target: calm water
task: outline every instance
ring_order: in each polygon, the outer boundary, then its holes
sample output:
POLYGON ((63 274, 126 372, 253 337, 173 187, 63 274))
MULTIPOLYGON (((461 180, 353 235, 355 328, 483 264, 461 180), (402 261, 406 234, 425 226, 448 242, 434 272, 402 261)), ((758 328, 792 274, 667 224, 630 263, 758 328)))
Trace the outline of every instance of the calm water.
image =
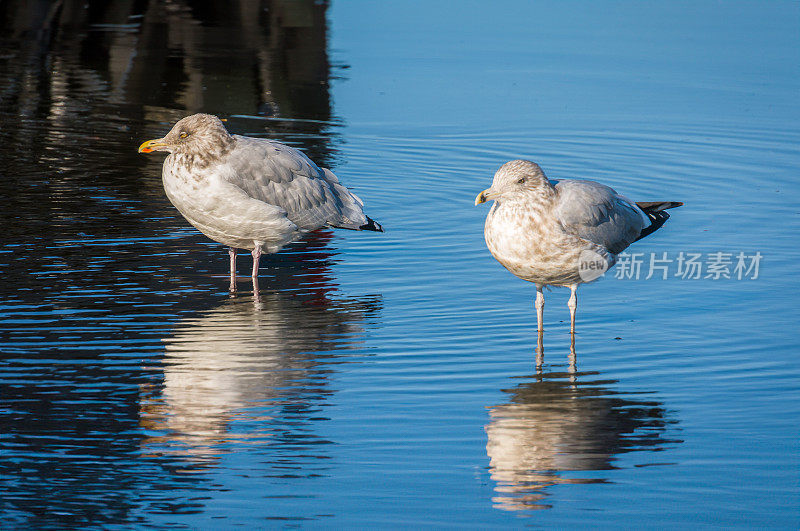
POLYGON ((796 280, 800 226, 800 6, 796 3, 501 3, 237 2, 225 9, 179 2, 6 2, 0 5, 0 218, 0 348, 0 512, 4 528, 513 527, 798 527, 800 523, 800 366, 796 280), (162 135, 176 119, 199 110, 225 116, 233 132, 276 138, 300 147, 357 191, 387 233, 320 232, 261 262, 261 302, 255 303, 246 277, 235 296, 228 295, 226 250, 195 232, 167 202, 160 184, 161 157, 136 154, 140 141, 162 135), (579 291, 577 367, 569 366, 567 292, 546 293, 544 367, 536 372, 534 288, 507 273, 486 251, 481 230, 487 209, 471 206, 501 163, 519 156, 538 160, 551 178, 580 177, 601 180, 637 200, 683 200, 664 229, 628 250, 644 256, 640 279, 607 277, 579 291), (731 253, 730 279, 676 277, 679 253, 700 253, 705 268, 712 253, 731 253), (733 268, 738 254, 763 257, 758 269, 737 279, 733 268), (646 278, 653 252, 669 273, 646 278))

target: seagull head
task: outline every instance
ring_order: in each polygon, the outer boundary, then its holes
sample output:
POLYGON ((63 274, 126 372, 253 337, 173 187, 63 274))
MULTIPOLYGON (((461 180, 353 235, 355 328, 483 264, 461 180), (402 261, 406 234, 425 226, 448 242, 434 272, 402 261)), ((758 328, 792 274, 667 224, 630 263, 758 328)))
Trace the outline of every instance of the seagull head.
POLYGON ((233 142, 233 138, 228 132, 220 119, 210 114, 194 114, 178 121, 165 137, 157 139, 149 140, 141 144, 138 149, 139 153, 150 153, 156 151, 167 151, 171 153, 178 153, 212 155, 223 151, 233 142))
POLYGON ((545 192, 550 191, 553 187, 538 164, 527 160, 515 160, 503 164, 495 174, 491 187, 481 192, 475 199, 475 206, 490 200, 521 198, 531 195, 532 192, 540 195, 545 192))

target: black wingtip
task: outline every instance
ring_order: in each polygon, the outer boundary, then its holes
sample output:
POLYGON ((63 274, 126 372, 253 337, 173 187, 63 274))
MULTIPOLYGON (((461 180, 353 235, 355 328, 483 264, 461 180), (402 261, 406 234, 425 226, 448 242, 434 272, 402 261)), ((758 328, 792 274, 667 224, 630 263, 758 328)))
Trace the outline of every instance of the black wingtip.
POLYGON ((371 218, 367 217, 367 223, 359 227, 359 230, 365 230, 379 232, 384 232, 384 231, 381 225, 371 218))
POLYGON ((651 222, 649 226, 644 228, 642 232, 636 240, 637 241, 651 234, 660 228, 667 220, 670 216, 665 210, 682 206, 683 202, 667 201, 660 202, 637 202, 637 204, 649 218, 651 222))
POLYGON ((657 202, 637 202, 636 204, 646 213, 653 213, 658 212, 669 209, 678 207, 683 206, 684 202, 670 201, 659 201, 657 202))

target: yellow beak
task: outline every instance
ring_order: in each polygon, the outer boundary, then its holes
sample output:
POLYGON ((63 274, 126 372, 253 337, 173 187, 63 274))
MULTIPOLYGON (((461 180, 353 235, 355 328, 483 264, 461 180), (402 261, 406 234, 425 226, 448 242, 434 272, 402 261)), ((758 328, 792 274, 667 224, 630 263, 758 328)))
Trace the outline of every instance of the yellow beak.
POLYGON ((163 150, 166 146, 162 139, 154 139, 146 141, 139 146, 138 151, 140 153, 150 153, 156 151, 163 150))
POLYGON ((487 189, 478 194, 478 195, 475 200, 475 204, 476 206, 480 204, 484 203, 488 200, 493 199, 490 195, 491 189, 487 189))

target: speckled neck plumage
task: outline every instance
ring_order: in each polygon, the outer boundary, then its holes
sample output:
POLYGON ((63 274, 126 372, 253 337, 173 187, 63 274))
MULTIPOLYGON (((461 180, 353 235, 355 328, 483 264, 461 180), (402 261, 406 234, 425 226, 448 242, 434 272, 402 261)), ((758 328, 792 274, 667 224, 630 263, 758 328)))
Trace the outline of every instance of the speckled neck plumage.
POLYGON ((513 208, 518 207, 524 210, 534 210, 538 212, 544 211, 550 208, 557 193, 556 189, 548 181, 546 184, 521 190, 497 199, 495 204, 513 208))
POLYGON ((191 150, 176 150, 174 157, 175 163, 185 166, 187 170, 202 170, 222 160, 235 146, 236 140, 223 129, 220 131, 214 131, 206 134, 202 141, 193 143, 191 150))

